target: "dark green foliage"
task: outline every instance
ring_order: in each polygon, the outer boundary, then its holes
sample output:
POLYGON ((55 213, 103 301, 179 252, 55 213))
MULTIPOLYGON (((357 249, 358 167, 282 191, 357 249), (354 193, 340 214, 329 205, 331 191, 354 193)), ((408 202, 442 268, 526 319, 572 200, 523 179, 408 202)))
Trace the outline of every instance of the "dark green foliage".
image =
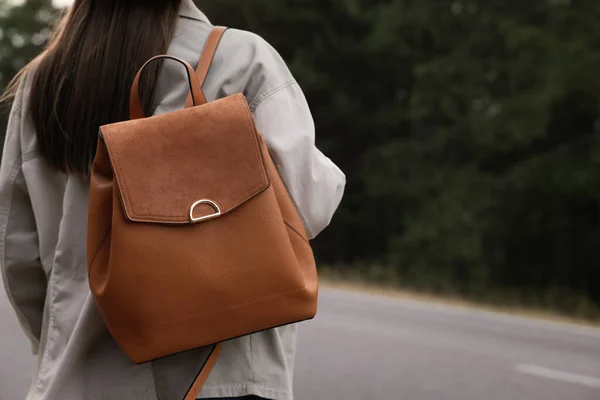
MULTIPOLYGON (((14 74, 40 53, 42 46, 47 42, 59 11, 53 7, 51 0, 26 0, 23 4, 15 7, 4 1, 0 2, 0 93, 4 91, 6 86, 14 74)), ((6 105, 0 105, 0 136, 4 137, 8 111, 6 105)))
MULTIPOLYGON (((600 59, 600 3, 594 0, 533 0, 521 3, 496 0, 445 1, 427 0, 280 0, 203 0, 198 2, 214 23, 258 32, 281 52, 306 93, 317 123, 319 147, 346 171, 348 181, 346 197, 331 227, 315 243, 320 262, 338 265, 384 265, 405 285, 436 291, 450 291, 483 299, 509 293, 512 299, 574 312, 585 301, 600 307, 600 144, 599 131, 600 59)), ((14 26, 15 32, 36 32, 44 25, 30 13, 32 9, 0 18, 4 33, 0 40, 0 87, 21 63, 35 54, 35 47, 12 48, 4 26, 14 26)))
POLYGON ((599 105, 600 35, 595 27, 600 15, 600 5, 594 1, 542 0, 508 3, 504 1, 370 1, 348 0, 304 1, 254 1, 224 0, 199 2, 213 22, 257 31, 282 53, 307 94, 316 119, 319 145, 343 168, 348 177, 347 195, 333 225, 316 241, 320 261, 337 265, 377 263, 393 269, 404 285, 484 298, 510 292, 512 299, 574 311, 575 303, 585 298, 600 306, 600 188, 599 105))

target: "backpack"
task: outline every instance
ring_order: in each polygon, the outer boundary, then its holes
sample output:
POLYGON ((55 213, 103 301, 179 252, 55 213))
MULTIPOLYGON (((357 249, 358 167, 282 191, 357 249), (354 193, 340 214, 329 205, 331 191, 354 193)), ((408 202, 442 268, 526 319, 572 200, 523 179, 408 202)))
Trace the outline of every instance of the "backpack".
POLYGON ((313 318, 316 314, 318 285, 314 256, 299 215, 276 169, 263 139, 256 128, 246 100, 241 92, 212 102, 206 102, 202 87, 224 28, 218 27, 211 32, 196 72, 186 61, 165 55, 152 58, 138 72, 131 90, 130 120, 101 127, 91 174, 87 242, 87 256, 90 287, 98 309, 114 339, 133 362, 139 364, 195 348, 212 345, 212 351, 184 399, 195 399, 217 359, 221 342, 260 331, 313 318), (186 67, 192 96, 185 109, 157 116, 145 117, 138 91, 139 78, 146 65, 161 59, 175 60, 186 67))

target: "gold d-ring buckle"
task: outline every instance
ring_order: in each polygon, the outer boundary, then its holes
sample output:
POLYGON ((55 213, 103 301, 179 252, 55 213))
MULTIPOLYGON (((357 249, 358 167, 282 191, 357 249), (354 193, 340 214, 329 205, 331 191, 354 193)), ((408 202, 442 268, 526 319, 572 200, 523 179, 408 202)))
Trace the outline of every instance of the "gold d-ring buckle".
POLYGON ((206 199, 196 201, 190 208, 190 212, 189 215, 191 223, 195 223, 199 222, 218 217, 221 215, 221 209, 214 201, 206 199), (207 204, 214 208, 216 212, 209 215, 196 218, 193 215, 194 210, 197 206, 203 204, 207 204))

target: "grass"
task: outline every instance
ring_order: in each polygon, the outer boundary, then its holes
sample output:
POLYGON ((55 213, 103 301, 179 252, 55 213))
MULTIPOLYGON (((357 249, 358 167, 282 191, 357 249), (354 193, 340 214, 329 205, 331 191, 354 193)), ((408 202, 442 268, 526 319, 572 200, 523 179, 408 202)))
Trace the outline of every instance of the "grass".
POLYGON ((321 267, 319 273, 321 286, 352 291, 356 291, 383 296, 416 301, 449 305, 457 307, 475 309, 530 318, 549 321, 581 325, 600 328, 600 310, 586 303, 573 312, 560 311, 548 305, 542 307, 516 301, 510 294, 506 296, 509 300, 503 304, 502 297, 496 294, 489 297, 476 297, 459 295, 450 291, 446 293, 435 292, 424 290, 417 290, 399 285, 396 279, 369 279, 369 273, 365 274, 363 269, 342 269, 327 267, 321 267))

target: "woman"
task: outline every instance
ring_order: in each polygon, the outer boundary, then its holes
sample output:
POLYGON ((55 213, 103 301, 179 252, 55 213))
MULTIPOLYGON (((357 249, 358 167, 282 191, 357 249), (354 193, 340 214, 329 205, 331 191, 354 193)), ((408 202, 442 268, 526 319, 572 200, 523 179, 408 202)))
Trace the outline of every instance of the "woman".
MULTIPOLYGON (((89 173, 100 125, 127 119, 129 91, 134 75, 144 62, 155 54, 168 53, 196 65, 212 25, 191 0, 75 0, 45 52, 19 74, 3 100, 14 97, 0 171, 0 257, 5 286, 10 300, 38 358, 38 368, 28 394, 28 400, 135 399, 179 399, 206 356, 206 349, 199 349, 140 366, 130 363, 109 335, 95 307, 88 288, 85 246, 89 173)), ((311 238, 327 226, 340 201, 345 183, 344 174, 314 146, 314 125, 303 94, 277 52, 255 34, 232 29, 224 34, 203 90, 209 100, 240 92, 245 94, 255 120, 266 141, 311 238)), ((200 394, 200 398, 238 398, 246 396, 282 400, 291 400, 295 350, 296 326, 287 326, 224 342, 221 356, 200 394)), ((157 115, 182 108, 189 90, 183 69, 177 63, 165 62, 159 73, 147 74, 145 85, 154 96, 146 96, 145 106, 157 115)))

